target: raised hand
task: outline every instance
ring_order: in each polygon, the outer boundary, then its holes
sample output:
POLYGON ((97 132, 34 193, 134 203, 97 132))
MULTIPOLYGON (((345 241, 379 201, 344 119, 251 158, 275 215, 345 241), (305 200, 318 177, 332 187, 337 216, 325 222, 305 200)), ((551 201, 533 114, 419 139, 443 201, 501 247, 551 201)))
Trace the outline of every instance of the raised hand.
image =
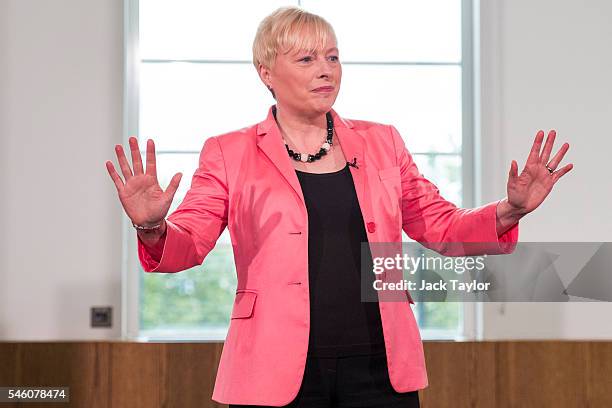
POLYGON ((106 161, 106 167, 116 187, 120 201, 127 215, 135 224, 145 226, 154 226, 163 220, 168 212, 179 185, 182 173, 176 173, 172 178, 166 191, 162 190, 157 179, 155 149, 153 139, 147 139, 146 160, 146 174, 144 171, 136 137, 130 137, 129 142, 133 167, 133 173, 127 160, 121 145, 116 145, 115 149, 120 167, 125 181, 120 178, 113 165, 112 161, 106 161))
POLYGON ((573 163, 556 170, 569 148, 569 143, 564 143, 554 157, 549 161, 556 134, 554 130, 550 131, 543 149, 540 153, 544 137, 544 133, 541 129, 537 134, 524 168, 519 176, 517 162, 512 160, 507 187, 507 198, 510 205, 522 214, 526 214, 534 210, 543 202, 559 179, 573 168, 573 163))

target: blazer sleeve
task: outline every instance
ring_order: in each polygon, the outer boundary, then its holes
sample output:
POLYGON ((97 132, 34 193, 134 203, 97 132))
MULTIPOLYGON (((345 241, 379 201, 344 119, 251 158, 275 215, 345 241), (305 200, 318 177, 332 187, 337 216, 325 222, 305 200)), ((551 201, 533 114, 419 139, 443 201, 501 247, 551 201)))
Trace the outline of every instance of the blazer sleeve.
POLYGON ((472 209, 459 208, 441 196, 438 188, 420 173, 400 134, 394 126, 389 126, 394 144, 397 162, 400 169, 402 198, 402 227, 409 237, 429 248, 447 256, 464 256, 488 254, 505 254, 513 252, 518 241, 518 222, 499 237, 496 230, 496 210, 500 200, 472 209))
POLYGON ((213 249, 217 240, 227 225, 228 207, 228 195, 227 179, 224 161, 219 142, 216 137, 210 137, 205 142, 199 157, 199 165, 192 178, 191 185, 183 200, 172 214, 166 218, 167 228, 164 241, 158 244, 157 248, 148 249, 138 237, 138 252, 139 260, 145 272, 178 272, 201 264, 208 253, 213 249))

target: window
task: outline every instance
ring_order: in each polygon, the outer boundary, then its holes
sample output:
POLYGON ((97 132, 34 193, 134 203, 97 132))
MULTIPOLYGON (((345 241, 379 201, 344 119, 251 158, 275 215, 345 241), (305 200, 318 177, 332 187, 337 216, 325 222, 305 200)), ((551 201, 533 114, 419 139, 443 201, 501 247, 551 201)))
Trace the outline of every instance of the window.
MULTIPOLYGON (((263 17, 281 5, 298 5, 327 19, 335 27, 343 70, 341 91, 334 107, 341 116, 392 124, 399 130, 422 173, 439 187, 444 197, 460 206, 471 205, 472 145, 471 111, 471 4, 465 0, 407 1, 372 1, 326 0, 279 1, 272 0, 212 2, 197 0, 126 0, 127 67, 126 90, 126 136, 138 134, 142 150, 148 137, 156 141, 160 185, 165 188, 174 173, 181 171, 184 175, 170 211, 174 211, 189 187, 198 162, 198 156, 206 138, 262 121, 274 100, 259 79, 251 62, 251 47, 257 26, 263 17)), ((202 265, 177 274, 144 274, 137 262, 131 264, 140 271, 127 296, 130 332, 144 338, 221 340, 225 337, 236 286, 235 270, 229 233, 227 228, 202 265), (137 292, 137 302, 129 299, 137 292)), ((417 303, 415 310, 424 338, 455 337, 462 332, 463 305, 456 303, 417 303)), ((138 258, 132 243, 129 259, 138 258)))

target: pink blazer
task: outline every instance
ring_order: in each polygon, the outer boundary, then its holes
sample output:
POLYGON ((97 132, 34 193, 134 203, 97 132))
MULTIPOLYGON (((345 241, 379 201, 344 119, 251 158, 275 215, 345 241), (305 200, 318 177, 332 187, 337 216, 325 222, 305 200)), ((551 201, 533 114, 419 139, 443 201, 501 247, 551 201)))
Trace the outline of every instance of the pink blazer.
MULTIPOLYGON (((298 393, 304 373, 309 335, 308 226, 307 212, 300 185, 270 107, 267 118, 258 124, 205 140, 199 159, 199 167, 193 175, 191 186, 179 207, 167 217, 167 233, 158 263, 139 240, 138 255, 145 272, 178 272, 201 264, 224 229, 228 227, 233 247, 238 283, 228 332, 221 356, 212 398, 219 403, 282 406, 292 401, 298 393)), ((518 223, 499 237, 496 232, 496 207, 499 201, 473 209, 462 209, 441 197, 437 188, 420 174, 399 133, 393 126, 364 121, 344 119, 332 110, 337 137, 347 160, 357 159, 358 168, 350 167, 370 244, 374 242, 401 242, 403 229, 411 238, 446 255, 502 254, 513 252, 518 238, 518 223), (465 247, 460 251, 444 244, 456 242, 485 243, 465 247)), ((422 342, 411 306, 412 300, 407 293, 404 301, 379 301, 390 381, 397 392, 406 392, 425 388, 428 384, 422 342)))

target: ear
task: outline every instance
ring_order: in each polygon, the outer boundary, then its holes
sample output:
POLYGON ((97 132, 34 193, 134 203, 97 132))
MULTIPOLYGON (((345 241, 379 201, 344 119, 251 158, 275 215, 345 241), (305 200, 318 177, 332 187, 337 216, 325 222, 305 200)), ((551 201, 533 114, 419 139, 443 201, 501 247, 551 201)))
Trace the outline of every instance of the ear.
POLYGON ((270 70, 260 63, 258 69, 258 73, 263 83, 269 88, 270 88, 271 84, 271 74, 270 70))

